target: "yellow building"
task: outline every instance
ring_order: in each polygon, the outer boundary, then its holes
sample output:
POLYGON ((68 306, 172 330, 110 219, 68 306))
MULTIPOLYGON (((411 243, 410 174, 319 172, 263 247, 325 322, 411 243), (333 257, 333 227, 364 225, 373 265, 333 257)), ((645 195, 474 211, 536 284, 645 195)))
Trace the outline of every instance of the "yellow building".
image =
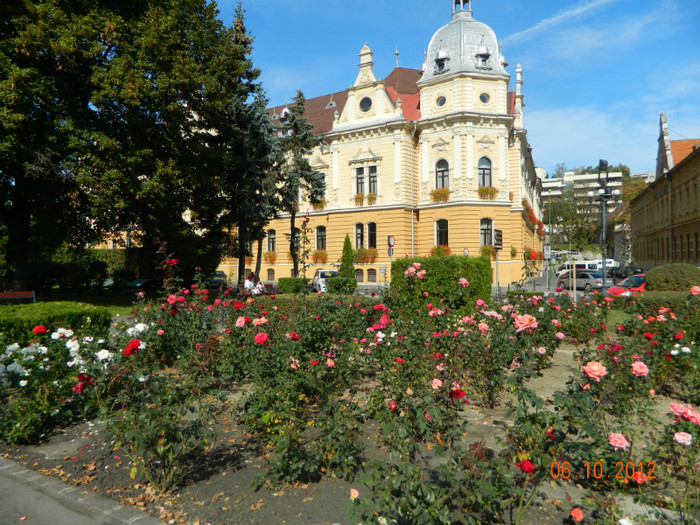
MULTIPOLYGON (((515 92, 508 92, 510 76, 493 30, 474 19, 469 0, 450 0, 453 18, 431 38, 422 71, 398 67, 382 81, 374 74, 371 48, 365 43, 360 52, 360 61, 354 84, 346 90, 307 100, 305 115, 322 141, 311 157, 311 166, 326 176, 326 193, 322 209, 312 207, 302 195, 297 226, 308 216, 310 250, 315 260, 306 276, 311 277, 316 268, 329 268, 340 259, 344 238, 349 235, 356 249, 363 249, 363 263, 356 264, 357 281, 382 283, 390 277, 387 236, 395 237, 394 257, 427 255, 438 245, 449 246, 452 254, 478 256, 494 244, 497 230, 502 233, 502 249, 498 254, 499 283, 515 282, 523 277, 524 254, 542 251, 540 186, 523 124, 522 70, 516 66, 515 92)), ((289 218, 284 216, 269 222, 260 279, 270 281, 291 276, 292 264, 288 252, 289 218)), ((285 105, 268 110, 275 124, 285 117, 285 105)), ((224 261, 220 268, 229 275, 236 276, 236 261, 224 261)))
POLYGON ((631 228, 633 247, 633 258, 636 265, 647 268, 663 264, 684 262, 696 265, 700 263, 700 139, 670 140, 666 116, 662 113, 660 117, 660 131, 656 173, 656 180, 630 202, 631 212, 631 228))

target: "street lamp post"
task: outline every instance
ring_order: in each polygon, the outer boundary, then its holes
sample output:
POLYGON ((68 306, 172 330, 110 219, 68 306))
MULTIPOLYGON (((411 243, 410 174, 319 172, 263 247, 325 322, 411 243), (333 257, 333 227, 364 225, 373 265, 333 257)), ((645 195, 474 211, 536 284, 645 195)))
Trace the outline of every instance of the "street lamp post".
POLYGON ((619 196, 621 192, 617 189, 612 189, 608 186, 609 180, 608 161, 601 159, 598 168, 598 183, 600 187, 597 192, 589 191, 587 195, 591 203, 595 200, 601 202, 601 232, 600 243, 602 262, 601 260, 602 272, 602 292, 605 293, 606 289, 606 274, 607 252, 606 248, 607 240, 607 202, 610 200, 616 200, 619 196), (597 195, 597 198, 593 198, 597 195))

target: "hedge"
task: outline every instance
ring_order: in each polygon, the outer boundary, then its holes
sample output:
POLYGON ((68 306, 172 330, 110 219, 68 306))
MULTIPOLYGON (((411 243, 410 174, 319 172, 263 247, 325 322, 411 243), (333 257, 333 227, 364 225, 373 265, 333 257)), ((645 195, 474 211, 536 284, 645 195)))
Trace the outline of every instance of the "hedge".
POLYGON ((454 310, 471 310, 478 299, 490 302, 492 287, 492 270, 490 260, 485 257, 447 256, 436 256, 425 258, 405 258, 394 261, 391 270, 391 300, 401 307, 420 308, 429 302, 443 300, 444 304, 454 310), (404 272, 413 264, 420 264, 420 270, 425 270, 425 276, 421 279, 405 276, 404 272), (462 287, 458 282, 461 277, 470 282, 467 287, 462 287))
POLYGON ((44 325, 49 330, 54 330, 59 327, 70 328, 77 332, 83 328, 92 335, 102 336, 107 334, 112 319, 112 315, 109 309, 88 304, 75 302, 42 302, 33 304, 0 306, 0 340, 7 344, 17 343, 26 344, 33 339, 32 329, 37 325, 44 325))
POLYGON ((700 285, 700 268, 691 264, 681 263, 673 263, 675 264, 662 265, 651 269, 645 274, 647 290, 654 291, 671 291, 688 292, 692 286, 700 285))
POLYGON ((296 278, 291 277, 287 278, 279 278, 278 283, 278 288, 281 293, 299 293, 304 291, 310 280, 305 278, 296 278))

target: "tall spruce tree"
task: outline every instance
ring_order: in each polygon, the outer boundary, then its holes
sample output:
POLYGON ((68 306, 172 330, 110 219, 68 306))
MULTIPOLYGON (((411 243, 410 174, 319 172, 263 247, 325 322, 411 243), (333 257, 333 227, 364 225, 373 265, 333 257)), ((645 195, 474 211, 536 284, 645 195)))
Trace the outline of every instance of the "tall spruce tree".
POLYGON ((35 0, 3 0, 0 4, 0 191, 4 224, 8 227, 7 258, 9 287, 26 288, 31 238, 38 245, 51 238, 82 243, 110 232, 131 231, 143 250, 152 250, 154 239, 162 239, 190 269, 195 264, 211 268, 230 247, 226 229, 239 222, 256 200, 257 178, 269 172, 269 143, 249 154, 251 132, 259 137, 272 135, 261 119, 264 105, 257 71, 249 60, 252 40, 245 29, 243 11, 239 6, 233 26, 228 28, 218 18, 215 2, 204 0, 164 0, 111 2, 35 0))
POLYGON ((325 192, 325 177, 310 166, 309 157, 313 150, 321 142, 312 133, 313 127, 304 116, 305 106, 305 97, 299 90, 281 123, 280 153, 282 157, 279 173, 280 179, 278 186, 278 192, 281 210, 290 214, 289 247, 292 259, 294 276, 299 276, 299 232, 295 223, 301 198, 307 197, 312 204, 320 202, 325 192))

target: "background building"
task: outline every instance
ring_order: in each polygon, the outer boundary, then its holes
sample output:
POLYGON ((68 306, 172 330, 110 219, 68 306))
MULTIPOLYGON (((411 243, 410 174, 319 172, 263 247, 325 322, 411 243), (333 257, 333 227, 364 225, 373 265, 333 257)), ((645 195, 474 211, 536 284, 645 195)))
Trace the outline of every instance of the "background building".
POLYGON ((660 131, 656 175, 656 180, 630 203, 631 209, 631 229, 633 248, 633 257, 636 264, 646 268, 668 263, 683 262, 694 264, 700 263, 700 215, 698 187, 700 180, 700 139, 680 140, 670 140, 666 116, 662 113, 660 119, 660 131))
MULTIPOLYGON (((398 67, 382 80, 374 74, 371 47, 363 45, 355 81, 348 89, 306 101, 305 115, 323 141, 312 155, 311 165, 326 177, 326 193, 323 205, 312 207, 302 194, 297 218, 309 217, 310 276, 315 268, 328 268, 340 259, 344 237, 349 235, 358 254, 357 279, 361 282, 383 282, 389 278, 390 257, 387 252, 387 236, 395 237, 394 257, 426 255, 437 246, 448 246, 453 254, 479 255, 492 249, 496 230, 501 230, 503 250, 499 253, 499 282, 515 282, 523 276, 523 254, 542 250, 541 189, 523 122, 524 107, 522 69, 517 65, 514 92, 508 90, 510 77, 495 34, 488 26, 474 19, 469 0, 449 0, 453 19, 437 31, 428 44, 425 62, 421 70, 398 67)), ((261 278, 270 281, 291 275, 292 265, 288 252, 289 218, 282 216, 270 222, 265 242, 261 278)), ((285 117, 285 105, 268 110, 275 123, 285 117)), ((225 261, 220 268, 230 275, 236 275, 236 261, 225 261)))

